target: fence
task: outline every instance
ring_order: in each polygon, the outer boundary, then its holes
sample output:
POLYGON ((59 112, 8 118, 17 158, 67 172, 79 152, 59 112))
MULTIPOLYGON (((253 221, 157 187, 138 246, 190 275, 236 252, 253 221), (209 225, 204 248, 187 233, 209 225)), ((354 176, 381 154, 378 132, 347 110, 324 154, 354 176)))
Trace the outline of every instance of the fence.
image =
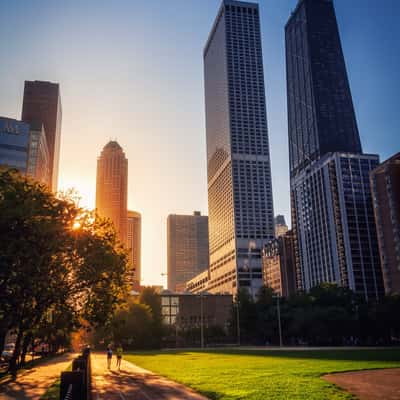
POLYGON ((91 400, 91 377, 90 354, 90 349, 85 349, 82 354, 72 361, 72 371, 66 371, 61 373, 60 396, 61 400, 91 400))

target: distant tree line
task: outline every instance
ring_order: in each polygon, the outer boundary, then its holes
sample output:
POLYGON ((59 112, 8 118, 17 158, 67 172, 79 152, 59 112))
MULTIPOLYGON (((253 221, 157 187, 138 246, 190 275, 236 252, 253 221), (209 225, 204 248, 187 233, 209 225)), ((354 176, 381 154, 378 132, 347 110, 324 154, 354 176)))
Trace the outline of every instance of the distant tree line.
MULTIPOLYGON (((279 298, 279 303, 283 345, 388 345, 400 343, 400 296, 396 295, 385 297, 379 300, 372 299, 368 301, 357 295, 349 289, 332 284, 324 283, 312 289, 307 293, 300 293, 288 298, 279 298)), ((257 299, 253 300, 245 290, 239 292, 236 299, 236 303, 239 308, 239 313, 232 313, 231 335, 234 335, 237 325, 237 314, 239 314, 241 343, 262 345, 266 344, 279 345, 278 306, 278 299, 272 289, 263 287, 258 294, 257 299)))
POLYGON ((14 374, 18 366, 18 360, 24 361, 28 347, 40 342, 46 343, 54 351, 61 347, 68 345, 71 331, 77 329, 83 320, 93 327, 101 326, 107 323, 123 297, 127 258, 126 252, 118 241, 112 224, 91 212, 78 207, 71 194, 56 196, 43 185, 21 175, 16 170, 0 169, 0 350, 2 350, 6 334, 12 332, 15 336, 15 350, 9 366, 14 374))
POLYGON ((97 349, 104 349, 109 345, 114 346, 121 345, 125 349, 149 349, 160 348, 165 329, 163 325, 161 310, 161 296, 152 288, 148 287, 143 289, 139 295, 135 297, 131 296, 118 306, 111 318, 104 326, 98 328, 93 334, 90 340, 92 345, 97 349))

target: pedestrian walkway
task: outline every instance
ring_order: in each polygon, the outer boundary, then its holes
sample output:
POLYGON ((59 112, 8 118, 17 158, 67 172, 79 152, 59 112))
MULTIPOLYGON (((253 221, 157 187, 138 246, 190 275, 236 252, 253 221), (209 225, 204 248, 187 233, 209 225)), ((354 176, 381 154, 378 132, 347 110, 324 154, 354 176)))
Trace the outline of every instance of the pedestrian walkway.
POLYGON ((69 365, 72 362, 73 356, 72 354, 64 354, 64 355, 50 359, 44 362, 42 362, 37 366, 18 375, 15 381, 6 378, 0 385, 0 400, 39 400, 40 398, 47 390, 60 376, 61 372, 65 370, 69 365))
POLYGON ((113 357, 111 370, 107 369, 106 354, 92 354, 92 370, 93 400, 207 400, 206 398, 196 393, 190 389, 182 385, 159 376, 149 371, 143 369, 124 360, 122 360, 120 373, 115 368, 116 359, 113 357))

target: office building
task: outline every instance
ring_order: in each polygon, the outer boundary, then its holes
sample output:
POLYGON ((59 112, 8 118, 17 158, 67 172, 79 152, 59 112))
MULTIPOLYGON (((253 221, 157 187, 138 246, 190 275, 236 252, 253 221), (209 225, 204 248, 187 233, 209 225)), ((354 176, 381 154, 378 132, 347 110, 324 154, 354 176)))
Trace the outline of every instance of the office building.
POLYGON ((2 117, 0 117, 0 166, 16 169, 25 175, 27 172, 28 154, 30 135, 30 128, 29 124, 13 119, 2 117))
POLYGON ((300 272, 298 286, 307 291, 322 282, 331 282, 351 289, 368 300, 379 298, 383 293, 383 284, 369 178, 369 174, 379 163, 379 157, 375 155, 340 153, 326 155, 305 169, 292 180, 292 188, 297 216, 297 234, 300 272))
POLYGON ((214 295, 207 293, 200 295, 196 295, 189 293, 176 293, 166 290, 161 293, 161 303, 163 320, 166 325, 174 325, 178 331, 183 331, 200 327, 203 322, 203 328, 220 327, 227 331, 229 322, 232 317, 232 295, 214 295))
POLYGON ((169 215, 167 221, 167 261, 168 289, 177 292, 181 292, 185 290, 187 282, 195 276, 208 268, 209 262, 208 223, 208 216, 201 216, 200 212, 194 212, 193 215, 169 215))
POLYGON ((128 161, 120 145, 115 141, 111 141, 105 145, 97 162, 96 199, 96 209, 100 216, 110 219, 113 223, 120 240, 125 246, 127 243, 127 218, 128 214, 127 205, 128 173, 128 161))
POLYGON ((50 168, 50 157, 47 144, 46 137, 43 125, 40 123, 30 123, 30 135, 27 165, 27 174, 29 175, 39 182, 44 183, 51 189, 50 168))
POLYGON ((275 218, 275 237, 277 238, 286 234, 287 231, 288 233, 288 227, 285 221, 285 219, 283 215, 277 215, 275 218))
POLYGON ((59 85, 55 83, 39 81, 25 81, 22 114, 22 120, 31 124, 42 124, 45 132, 48 149, 50 165, 50 172, 51 190, 57 191, 58 179, 59 160, 60 154, 61 126, 62 115, 60 93, 59 85))
POLYGON ((262 284, 261 249, 266 242, 274 237, 273 207, 269 147, 267 124, 259 9, 257 4, 230 0, 223 0, 204 49, 204 67, 207 155, 209 221, 210 261, 210 280, 207 289, 212 293, 235 293, 239 287, 247 288, 254 296, 262 284))
POLYGON ((141 277, 141 214, 137 212, 133 211, 127 211, 127 246, 129 253, 129 260, 132 268, 132 272, 129 277, 129 280, 132 284, 134 289, 138 289, 140 285, 141 277))
POLYGON ((295 260, 293 234, 292 230, 287 232, 287 233, 272 240, 266 244, 263 250, 263 277, 264 285, 273 289, 276 294, 284 297, 288 297, 296 293, 296 283, 295 260))
POLYGON ((288 120, 289 140, 290 168, 291 177, 295 175, 302 169, 327 153, 336 152, 361 153, 361 146, 339 33, 333 4, 332 0, 300 0, 285 27, 287 82, 288 120))
POLYGON ((397 153, 374 169, 371 173, 371 184, 378 237, 380 256, 385 290, 386 294, 400 293, 400 153, 397 153))

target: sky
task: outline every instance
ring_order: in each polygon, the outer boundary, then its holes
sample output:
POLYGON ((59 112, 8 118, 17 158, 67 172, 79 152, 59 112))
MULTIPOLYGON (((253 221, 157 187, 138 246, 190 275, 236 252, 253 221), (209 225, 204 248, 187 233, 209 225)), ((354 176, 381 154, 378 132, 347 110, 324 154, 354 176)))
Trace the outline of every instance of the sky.
MULTIPOLYGON (((81 196, 81 205, 91 208, 95 207, 96 162, 103 146, 112 138, 121 144, 129 161, 128 208, 142 213, 142 284, 166 284, 166 279, 160 275, 166 271, 166 221, 168 214, 190 214, 196 209, 207 215, 206 149, 202 50, 221 0, 25 0, 0 0, 0 116, 20 119, 24 80, 45 80, 60 83, 63 115, 59 183, 60 189, 76 188, 81 196)), ((400 57, 400 0, 336 0, 335 5, 346 63, 364 152, 380 154, 382 161, 400 149, 399 75, 400 57)), ((259 0, 260 8, 275 214, 284 214, 288 223, 290 218, 284 40, 284 25, 298 0, 259 0)))

